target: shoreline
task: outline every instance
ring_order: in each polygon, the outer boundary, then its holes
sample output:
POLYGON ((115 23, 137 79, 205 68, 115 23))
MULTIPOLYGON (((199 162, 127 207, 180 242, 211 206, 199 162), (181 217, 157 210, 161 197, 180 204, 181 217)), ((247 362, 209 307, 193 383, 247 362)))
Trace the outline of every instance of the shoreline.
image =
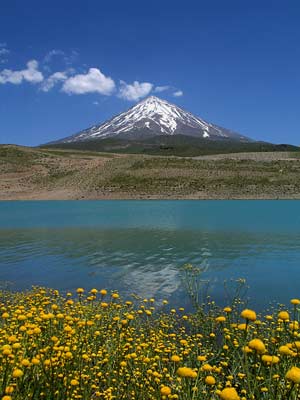
POLYGON ((267 201, 270 200, 279 201, 296 200, 300 200, 300 194, 293 196, 294 197, 288 196, 275 197, 263 196, 244 196, 226 197, 215 195, 217 196, 199 196, 179 197, 175 197, 142 196, 122 196, 117 194, 109 196, 106 195, 94 197, 95 196, 85 196, 83 195, 79 197, 73 196, 61 197, 49 192, 48 196, 44 194, 41 196, 30 196, 22 195, 14 196, 0 197, 0 202, 13 201, 114 201, 112 200, 121 201, 136 200, 145 201, 149 200, 164 201, 172 200, 173 201, 194 200, 195 201, 199 200, 208 201, 233 201, 246 200, 244 201, 263 200, 267 201))

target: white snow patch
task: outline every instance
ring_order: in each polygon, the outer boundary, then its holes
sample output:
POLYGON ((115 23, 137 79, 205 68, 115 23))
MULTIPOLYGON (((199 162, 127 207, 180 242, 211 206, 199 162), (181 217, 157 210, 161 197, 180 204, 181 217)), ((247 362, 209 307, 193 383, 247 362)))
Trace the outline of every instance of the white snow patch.
POLYGON ((127 111, 120 114, 105 123, 98 125, 84 131, 68 140, 75 141, 79 139, 83 140, 87 140, 91 137, 96 138, 112 137, 117 135, 122 132, 125 132, 144 127, 152 129, 154 133, 160 132, 167 135, 172 135, 181 133, 181 128, 187 128, 194 132, 197 132, 205 138, 213 136, 221 136, 225 137, 230 136, 223 130, 217 126, 211 124, 178 107, 175 105, 151 95, 137 104, 127 111), (158 128, 154 129, 155 125, 158 128))

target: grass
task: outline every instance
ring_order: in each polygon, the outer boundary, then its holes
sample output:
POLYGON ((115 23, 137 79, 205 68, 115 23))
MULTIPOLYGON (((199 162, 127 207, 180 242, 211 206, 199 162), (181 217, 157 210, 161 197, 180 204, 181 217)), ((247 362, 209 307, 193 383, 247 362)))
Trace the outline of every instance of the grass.
POLYGON ((43 147, 44 148, 40 148, 40 152, 46 153, 50 155, 56 155, 66 157, 72 157, 76 156, 83 157, 87 157, 91 156, 96 157, 102 157, 113 158, 116 156, 113 154, 104 152, 94 151, 83 150, 65 149, 59 149, 43 147))
POLYGON ((299 191, 299 181, 300 165, 287 161, 260 162, 248 160, 201 160, 170 158, 156 158, 147 157, 136 159, 124 159, 111 163, 110 175, 106 179, 104 186, 109 186, 114 190, 118 190, 126 192, 141 192, 150 194, 159 194, 166 195, 171 193, 179 195, 191 195, 196 192, 203 191, 210 193, 231 193, 235 192, 244 193, 248 191, 254 193, 277 192, 279 188, 289 186, 295 191, 299 191))
POLYGON ((291 198, 300 196, 300 164, 297 152, 287 153, 288 160, 272 159, 267 161, 262 158, 257 160, 245 159, 195 159, 179 157, 161 157, 135 154, 119 156, 114 154, 55 149, 36 149, 11 146, 0 146, 0 172, 10 188, 10 179, 14 182, 19 177, 22 190, 33 193, 42 189, 52 191, 63 189, 70 192, 70 197, 102 198, 108 195, 112 197, 123 198, 141 197, 168 198, 262 198, 291 198), (4 174, 16 173, 13 177, 4 174))
POLYGON ((13 146, 0 146, 0 165, 6 165, 12 170, 19 170, 23 167, 28 167, 33 165, 46 155, 43 154, 33 151, 35 150, 28 149, 28 150, 21 147, 13 146))
POLYGON ((63 143, 48 145, 48 148, 75 149, 80 150, 95 150, 105 152, 112 152, 126 154, 143 154, 165 156, 182 156, 184 157, 217 154, 244 152, 252 152, 285 151, 290 152, 299 151, 299 147, 286 144, 274 144, 263 142, 241 142, 227 139, 217 140, 211 140, 182 135, 169 136, 163 135, 159 135, 153 137, 129 140, 124 138, 113 138, 93 140, 78 142, 63 143))
POLYGON ((231 303, 221 310, 209 297, 203 302, 199 300, 194 268, 186 265, 183 270, 190 293, 195 303, 195 311, 189 314, 182 308, 175 309, 165 301, 158 303, 153 299, 140 299, 135 296, 129 300, 122 300, 117 292, 93 289, 86 293, 83 288, 78 288, 76 293, 61 294, 56 290, 36 288, 28 292, 17 293, 1 292, 0 342, 1 373, 0 388, 2 400, 47 399, 105 399, 144 400, 171 399, 234 400, 259 399, 294 400, 299 398, 300 369, 296 367, 299 363, 300 349, 299 321, 300 317, 299 300, 293 299, 290 306, 276 309, 257 315, 254 310, 243 309, 243 300, 236 294, 231 303))

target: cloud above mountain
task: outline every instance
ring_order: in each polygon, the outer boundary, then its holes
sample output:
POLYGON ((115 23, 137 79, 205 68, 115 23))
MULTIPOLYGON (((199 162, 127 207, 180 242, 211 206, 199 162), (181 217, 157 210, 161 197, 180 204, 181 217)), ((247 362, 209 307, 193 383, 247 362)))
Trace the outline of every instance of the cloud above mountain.
POLYGON ((73 64, 77 59, 79 57, 79 53, 75 50, 72 50, 68 52, 66 52, 60 49, 53 49, 49 51, 48 51, 44 57, 43 60, 44 67, 48 67, 46 68, 49 69, 49 65, 53 63, 54 61, 58 61, 61 60, 65 65, 69 66, 73 64))
POLYGON ((124 81, 120 81, 120 85, 118 97, 128 100, 137 101, 142 98, 148 95, 151 91, 153 87, 153 84, 148 82, 143 82, 141 83, 135 80, 132 84, 128 84, 124 81))
POLYGON ((0 43, 0 64, 2 64, 8 61, 6 57, 7 57, 10 52, 11 51, 7 48, 7 44, 5 43, 0 43))
POLYGON ((56 72, 51 75, 46 79, 42 82, 41 86, 41 90, 45 92, 47 92, 51 90, 56 84, 66 81, 68 78, 68 71, 65 71, 61 72, 56 72))
POLYGON ((4 84, 9 83, 17 85, 21 84, 24 80, 30 83, 35 84, 42 82, 44 79, 42 72, 38 70, 39 65, 36 60, 29 60, 26 65, 27 68, 21 70, 17 70, 5 69, 0 72, 0 84, 4 84))
POLYGON ((69 94, 75 94, 98 93, 104 95, 111 95, 115 89, 115 83, 112 78, 106 76, 97 68, 90 68, 86 74, 78 74, 67 79, 64 83, 62 87, 62 91, 69 94))
POLYGON ((160 93, 166 91, 168 91, 170 88, 170 86, 166 85, 164 86, 156 86, 153 91, 156 93, 160 93))
MULTIPOLYGON (((54 87, 58 87, 60 91, 69 95, 82 95, 92 93, 108 96, 115 95, 120 98, 129 101, 137 101, 147 96, 151 93, 155 93, 168 92, 176 97, 182 96, 183 92, 173 86, 165 85, 155 86, 153 82, 142 82, 135 80, 131 84, 121 79, 117 85, 113 78, 105 74, 98 67, 91 67, 85 70, 80 67, 72 65, 73 61, 78 57, 78 53, 74 50, 68 54, 59 49, 52 49, 42 58, 41 67, 39 69, 39 62, 35 59, 29 60, 24 69, 7 69, 0 70, 0 85, 7 84, 19 85, 25 82, 38 85, 40 91, 45 92, 51 91, 54 87), (57 70, 59 66, 63 67, 59 70, 57 70), (55 64, 56 70, 53 71, 55 64)), ((10 52, 5 43, 0 43, 0 64, 5 56, 10 52)))
POLYGON ((179 97, 183 96, 183 91, 182 90, 178 90, 174 92, 173 95, 175 97, 179 97))

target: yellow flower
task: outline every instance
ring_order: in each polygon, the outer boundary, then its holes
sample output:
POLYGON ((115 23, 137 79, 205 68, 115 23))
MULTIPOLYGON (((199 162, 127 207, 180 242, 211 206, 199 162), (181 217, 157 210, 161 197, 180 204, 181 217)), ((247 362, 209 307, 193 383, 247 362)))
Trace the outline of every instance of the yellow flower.
POLYGON ((289 323, 289 328, 292 330, 297 330, 299 329, 299 325, 298 321, 291 321, 290 325, 289 323))
POLYGON ((22 366, 26 366, 24 367, 30 366, 30 361, 27 359, 23 359, 21 362, 22 366))
POLYGON ((77 386, 79 383, 77 379, 72 379, 70 382, 71 386, 77 386))
POLYGON ((283 345, 279 347, 279 353, 285 355, 291 355, 293 353, 288 346, 284 345, 283 345))
POLYGON ((21 369, 17 369, 17 368, 13 370, 12 376, 15 378, 19 378, 23 376, 24 374, 22 370, 21 369))
POLYGON ((255 321, 256 319, 256 312, 252 310, 248 309, 244 309, 241 313, 241 317, 247 320, 251 321, 255 321))
POLYGON ((280 362, 279 357, 275 356, 267 355, 263 355, 262 358, 261 358, 264 363, 269 364, 276 364, 280 362))
POLYGON ((294 383, 300 383, 300 368, 293 366, 286 374, 285 376, 287 380, 292 381, 294 383))
POLYGON ((178 355, 174 355, 171 357, 171 361, 175 362, 179 362, 180 361, 180 357, 178 355))
POLYGON ((229 387, 222 390, 219 395, 220 396, 222 400, 240 400, 240 398, 237 393, 235 388, 229 387))
POLYGON ((215 385, 216 381, 214 377, 210 375, 205 378, 205 383, 208 385, 215 385))
POLYGON ((13 398, 11 396, 7 395, 6 395, 2 397, 2 400, 10 400, 13 398))
POLYGON ((5 355, 10 355, 12 353, 11 346, 9 345, 6 345, 2 346, 2 354, 5 355))
POLYGON ((282 311, 278 313, 278 318, 284 321, 288 321, 289 319, 289 313, 286 311, 282 311))
POLYGON ((248 347, 254 350, 258 353, 261 354, 265 353, 266 349, 264 343, 259 339, 253 339, 248 343, 248 347))
POLYGON ((103 297, 104 296, 107 294, 107 290, 103 289, 101 291, 100 289, 100 293, 103 297))
POLYGON ((160 391, 162 395, 167 396, 171 394, 171 389, 167 386, 163 386, 160 391))
POLYGON ((118 299, 119 298, 119 294, 117 293, 113 293, 112 296, 113 299, 118 299))
POLYGON ((7 386, 5 389, 5 393, 8 394, 14 393, 13 392, 14 390, 14 386, 7 386))
POLYGON ((252 352, 252 348, 251 350, 247 345, 243 347, 243 352, 246 353, 251 353, 252 352))
POLYGON ((195 378, 197 377, 197 373, 195 371, 188 367, 181 367, 177 369, 177 374, 182 377, 188 377, 195 378))
POLYGON ((295 305, 299 305, 300 304, 300 300, 296 298, 292 299, 291 299, 290 303, 291 301, 291 304, 295 305))
POLYGON ((228 313, 232 312, 232 308, 230 307, 226 307, 222 310, 227 313, 228 313))
POLYGON ((300 350, 300 342, 299 341, 295 341, 294 344, 294 346, 298 349, 296 350, 300 350))
POLYGON ((84 293, 84 289, 82 288, 77 288, 76 292, 78 293, 76 294, 83 294, 84 293))
POLYGON ((212 371, 213 367, 209 364, 204 364, 201 368, 202 371, 212 371))
POLYGON ((223 316, 220 316, 215 319, 217 323, 218 322, 225 322, 226 320, 227 319, 223 316))

